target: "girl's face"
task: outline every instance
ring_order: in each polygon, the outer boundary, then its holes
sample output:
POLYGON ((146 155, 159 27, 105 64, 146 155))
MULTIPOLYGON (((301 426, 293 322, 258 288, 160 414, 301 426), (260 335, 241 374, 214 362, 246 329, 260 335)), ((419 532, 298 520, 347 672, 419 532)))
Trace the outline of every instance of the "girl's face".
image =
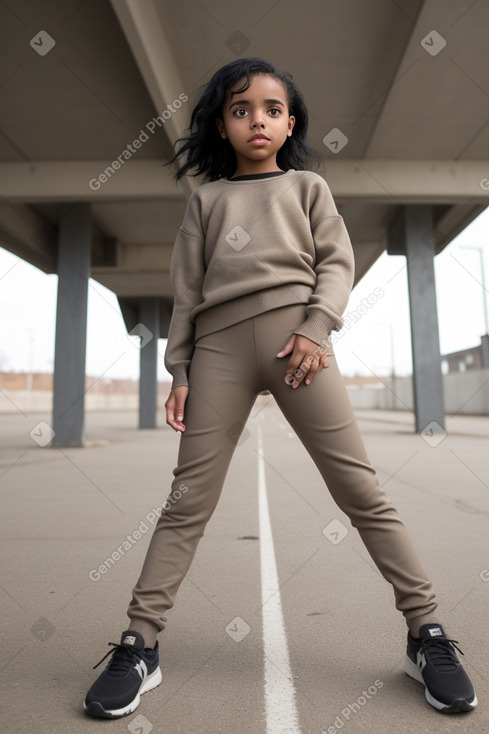
POLYGON ((231 94, 235 90, 242 88, 246 78, 241 79, 228 91, 222 110, 222 119, 216 121, 221 138, 228 138, 235 152, 237 159, 237 167, 234 176, 275 171, 280 170, 276 162, 276 155, 288 137, 292 135, 295 118, 288 115, 288 103, 286 90, 278 80, 266 74, 255 74, 247 91, 231 94))

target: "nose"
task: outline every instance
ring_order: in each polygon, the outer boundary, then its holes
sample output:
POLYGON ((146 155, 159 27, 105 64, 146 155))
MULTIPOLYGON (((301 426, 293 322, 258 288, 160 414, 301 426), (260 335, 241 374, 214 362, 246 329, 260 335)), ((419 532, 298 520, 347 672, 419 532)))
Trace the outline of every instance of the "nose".
POLYGON ((251 125, 253 128, 258 126, 263 127, 263 121, 260 114, 258 113, 257 113, 252 120, 251 125))

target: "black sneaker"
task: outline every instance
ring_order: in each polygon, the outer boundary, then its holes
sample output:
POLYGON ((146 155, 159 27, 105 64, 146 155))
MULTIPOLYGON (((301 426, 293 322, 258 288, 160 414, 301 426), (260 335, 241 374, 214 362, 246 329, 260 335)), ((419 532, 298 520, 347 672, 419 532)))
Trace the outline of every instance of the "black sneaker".
POLYGON ((132 713, 140 703, 140 695, 154 688, 160 684, 162 678, 159 666, 159 657, 158 642, 153 650, 144 648, 144 638, 138 633, 130 630, 123 633, 120 644, 110 643, 113 647, 94 668, 98 667, 109 655, 113 655, 105 670, 92 685, 88 692, 83 705, 85 712, 90 715, 103 718, 116 718, 132 713))
POLYGON ((457 640, 448 640, 441 625, 435 624, 425 624, 420 629, 418 638, 414 638, 408 632, 407 655, 405 665, 405 672, 410 676, 425 685, 425 695, 428 702, 438 710, 444 713, 458 713, 470 711, 477 705, 477 699, 471 681, 458 659, 454 649, 464 653, 456 646, 457 640))

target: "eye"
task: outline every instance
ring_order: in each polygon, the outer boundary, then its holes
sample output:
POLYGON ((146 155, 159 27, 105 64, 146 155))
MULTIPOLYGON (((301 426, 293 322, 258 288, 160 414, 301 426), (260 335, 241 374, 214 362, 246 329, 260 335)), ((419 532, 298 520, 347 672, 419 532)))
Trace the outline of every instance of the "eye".
POLYGON ((238 117, 243 117, 247 114, 247 110, 244 108, 237 108, 234 112, 233 114, 238 117), (245 113, 245 114, 239 114, 237 113, 245 113))
POLYGON ((278 108, 272 108, 268 111, 271 112, 275 112, 279 114, 277 114, 272 116, 278 116, 281 112, 282 111, 278 108))

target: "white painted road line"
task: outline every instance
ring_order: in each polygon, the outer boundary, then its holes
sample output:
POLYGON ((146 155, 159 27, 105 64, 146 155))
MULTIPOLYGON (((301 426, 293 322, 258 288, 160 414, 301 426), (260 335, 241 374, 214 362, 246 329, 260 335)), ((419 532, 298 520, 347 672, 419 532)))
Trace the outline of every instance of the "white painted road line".
POLYGON ((266 725, 267 734, 300 734, 296 704, 296 696, 291 669, 283 616, 267 496, 261 425, 258 425, 258 472, 259 520, 263 634, 264 654, 266 725))

